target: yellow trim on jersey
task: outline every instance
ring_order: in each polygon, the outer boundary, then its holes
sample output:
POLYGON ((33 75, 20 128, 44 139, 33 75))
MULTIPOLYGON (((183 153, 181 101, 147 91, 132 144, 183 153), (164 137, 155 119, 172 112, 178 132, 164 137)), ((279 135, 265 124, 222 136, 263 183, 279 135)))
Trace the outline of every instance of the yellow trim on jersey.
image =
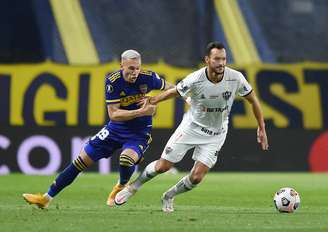
POLYGON ((152 141, 152 137, 150 133, 147 133, 148 138, 147 143, 148 144, 150 144, 152 141))
POLYGON ((141 69, 140 74, 149 75, 147 76, 152 76, 153 72, 149 70, 142 70, 141 69))
POLYGON ((225 35, 233 56, 234 60, 236 64, 258 63, 261 61, 258 52, 251 35, 249 32, 247 25, 243 17, 238 4, 236 0, 214 0, 215 8, 217 15, 220 19, 225 35))
POLYGON ((109 77, 110 78, 117 77, 115 76, 120 76, 120 72, 118 70, 117 72, 111 73, 109 77))
POLYGON ((114 82, 121 77, 121 73, 120 72, 116 72, 114 73, 109 76, 109 80, 113 83, 114 82))
POLYGON ((115 82, 115 81, 121 77, 122 76, 117 76, 113 78, 110 78, 111 83, 115 82))
POLYGON ((111 74, 110 73, 109 79, 112 79, 117 77, 120 76, 120 72, 118 71, 116 72, 115 72, 111 74))
POLYGON ((162 82, 162 84, 160 90, 163 90, 165 87, 165 80, 161 78, 162 82))
POLYGON ((68 61, 71 64, 98 64, 99 60, 97 52, 94 44, 86 21, 83 14, 79 0, 50 0, 51 5, 54 16, 63 44, 68 61))
POLYGON ((122 100, 120 99, 115 99, 113 100, 106 100, 106 103, 114 103, 112 102, 117 103, 118 103, 122 100))

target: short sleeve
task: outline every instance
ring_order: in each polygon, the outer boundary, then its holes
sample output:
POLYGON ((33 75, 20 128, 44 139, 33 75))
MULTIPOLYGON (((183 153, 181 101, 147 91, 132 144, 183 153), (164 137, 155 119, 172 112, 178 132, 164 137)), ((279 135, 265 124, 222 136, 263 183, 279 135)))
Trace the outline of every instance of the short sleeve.
POLYGON ((239 83, 237 92, 239 96, 243 96, 242 97, 246 96, 252 92, 252 88, 251 86, 246 79, 240 72, 239 74, 239 83))
POLYGON ((120 103, 119 87, 116 82, 114 83, 111 82, 109 78, 109 76, 107 76, 106 79, 105 88, 106 104, 115 104, 120 103))
POLYGON ((194 78, 190 75, 187 76, 187 77, 182 80, 178 83, 176 88, 178 92, 183 98, 187 98, 190 92, 194 81, 193 82, 194 78))
POLYGON ((152 81, 153 89, 163 90, 165 87, 165 80, 158 75, 157 73, 153 72, 152 75, 152 81))

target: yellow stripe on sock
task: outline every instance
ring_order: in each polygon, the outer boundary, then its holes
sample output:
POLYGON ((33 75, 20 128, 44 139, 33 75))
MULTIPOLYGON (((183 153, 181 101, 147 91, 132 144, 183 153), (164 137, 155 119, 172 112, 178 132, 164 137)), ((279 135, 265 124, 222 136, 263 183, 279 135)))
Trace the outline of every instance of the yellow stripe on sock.
POLYGON ((120 164, 122 166, 130 167, 134 165, 135 164, 131 164, 131 163, 127 161, 122 161, 121 159, 120 164))
POLYGON ((261 61, 256 47, 252 38, 250 34, 246 23, 243 17, 238 4, 236 0, 214 0, 216 13, 220 19, 226 37, 234 59, 235 63, 238 64, 257 63, 261 61))
POLYGON ((99 63, 99 60, 97 52, 92 40, 88 27, 81 8, 79 0, 50 0, 53 12, 56 22, 58 28, 62 39, 67 58, 70 64, 95 64, 99 63))
POLYGON ((84 170, 83 169, 80 165, 75 159, 73 162, 73 165, 80 171, 84 170))
POLYGON ((81 158, 79 156, 76 160, 83 169, 86 169, 87 167, 83 162, 81 158))
POLYGON ((123 162, 127 163, 125 162, 127 162, 131 165, 134 165, 135 162, 134 159, 128 156, 122 156, 121 154, 120 159, 120 163, 123 162))

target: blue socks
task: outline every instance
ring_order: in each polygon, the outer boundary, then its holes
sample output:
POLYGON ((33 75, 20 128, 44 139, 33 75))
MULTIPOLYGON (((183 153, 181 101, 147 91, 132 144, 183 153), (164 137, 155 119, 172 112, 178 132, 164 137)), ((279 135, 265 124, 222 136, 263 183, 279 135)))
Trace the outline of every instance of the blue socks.
POLYGON ((48 191, 48 195, 51 197, 55 197, 59 192, 67 186, 71 184, 81 171, 77 167, 76 168, 72 162, 68 167, 66 167, 64 171, 60 173, 60 174, 56 179, 52 185, 50 187, 48 191))
POLYGON ((129 181, 135 170, 135 165, 129 166, 124 166, 120 165, 119 167, 120 177, 120 181, 119 181, 121 185, 124 185, 129 181))
MULTIPOLYGON (((71 163, 63 172, 61 172, 54 182, 50 187, 47 194, 51 197, 55 197, 58 193, 73 182, 80 172, 86 168, 86 166, 79 157, 71 163)), ((129 181, 135 170, 135 165, 129 166, 124 166, 120 165, 119 168, 120 175, 120 179, 119 183, 124 186, 129 181)))

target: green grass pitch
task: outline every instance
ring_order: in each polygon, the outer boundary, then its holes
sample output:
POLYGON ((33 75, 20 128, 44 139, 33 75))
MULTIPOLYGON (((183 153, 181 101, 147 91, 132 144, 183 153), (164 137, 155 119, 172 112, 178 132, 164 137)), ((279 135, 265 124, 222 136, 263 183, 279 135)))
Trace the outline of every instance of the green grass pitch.
POLYGON ((55 199, 47 210, 41 210, 24 202, 21 195, 25 192, 44 192, 53 180, 54 176, 27 176, 16 174, 5 176, 0 176, 0 231, 28 232, 73 231, 82 231, 95 232, 110 231, 128 232, 141 231, 145 232, 200 231, 204 232, 211 231, 262 231, 328 231, 328 174, 290 173, 210 173, 202 184, 192 191, 176 197, 175 202, 175 212, 170 214, 161 213, 160 195, 169 187, 178 181, 184 175, 162 175, 148 183, 126 204, 120 207, 110 208, 105 205, 107 195, 117 178, 117 172, 110 175, 86 174, 81 175, 71 186, 66 189, 55 199), (273 195, 276 190, 285 186, 294 187, 301 195, 301 207, 293 214, 278 213, 273 207, 273 195))

